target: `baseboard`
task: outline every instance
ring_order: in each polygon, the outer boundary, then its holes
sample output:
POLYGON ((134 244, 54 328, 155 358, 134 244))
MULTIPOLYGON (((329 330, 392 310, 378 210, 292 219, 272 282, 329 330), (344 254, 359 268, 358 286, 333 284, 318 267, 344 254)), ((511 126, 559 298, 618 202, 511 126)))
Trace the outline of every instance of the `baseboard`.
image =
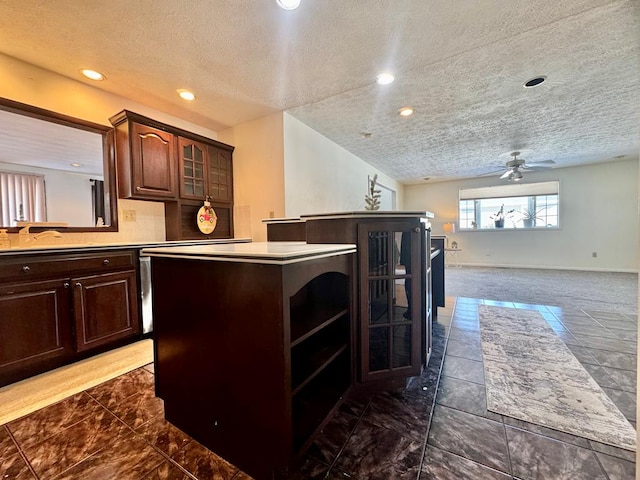
POLYGON ((581 271, 611 273, 632 273, 637 274, 639 273, 638 269, 620 269, 602 268, 584 267, 562 266, 537 265, 515 264, 478 263, 477 263, 459 263, 454 266, 450 266, 447 268, 466 267, 479 267, 502 268, 534 269, 549 270, 558 270, 581 271))

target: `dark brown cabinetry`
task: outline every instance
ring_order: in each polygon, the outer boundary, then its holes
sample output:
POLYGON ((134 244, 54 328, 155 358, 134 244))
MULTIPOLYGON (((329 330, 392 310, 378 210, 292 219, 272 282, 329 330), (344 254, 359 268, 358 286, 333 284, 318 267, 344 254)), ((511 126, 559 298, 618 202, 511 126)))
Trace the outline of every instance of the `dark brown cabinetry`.
POLYGON ((2 386, 73 361, 116 342, 137 338, 140 329, 136 271, 137 253, 132 250, 100 254, 56 255, 23 255, 0 259, 0 380, 2 386))
POLYGON ((204 199, 205 195, 207 191, 206 186, 207 175, 206 174, 206 146, 199 142, 181 137, 178 137, 178 147, 180 163, 180 197, 188 199, 204 199))
POLYGON ((274 471, 286 468, 294 456, 303 449, 337 405, 351 384, 351 255, 345 254, 290 263, 269 259, 264 264, 254 257, 240 262, 157 257, 151 252, 154 293, 154 314, 156 394, 164 400, 166 419, 221 456, 239 467, 257 480, 272 479, 274 471))
POLYGON ((162 200, 173 199, 177 197, 176 167, 175 156, 175 138, 173 134, 154 127, 137 122, 122 114, 111 119, 116 131, 116 151, 117 179, 119 196, 123 198, 162 200))
POLYGON ((23 282, 0 286, 0 370, 0 386, 10 383, 20 378, 20 374, 32 368, 36 372, 39 366, 51 364, 63 363, 74 354, 71 338, 71 325, 69 301, 69 279, 56 279, 38 282, 23 282))
MULTIPOLYGON (((431 258, 429 253, 430 229, 424 212, 391 212, 379 213, 353 212, 335 214, 302 216, 305 221, 306 241, 310 243, 354 243, 358 245, 357 262, 358 279, 354 286, 358 296, 358 339, 357 372, 359 381, 363 383, 392 380, 417 375, 427 363, 431 352, 431 258)), ((269 224, 274 236, 283 231, 278 224, 269 224)))
POLYGON ((363 222, 358 225, 358 237, 360 241, 360 255, 362 259, 359 263, 361 288, 360 303, 360 322, 362 361, 361 368, 361 380, 367 381, 398 376, 408 377, 419 374, 422 361, 419 340, 423 321, 420 300, 421 285, 420 248, 421 230, 410 223, 400 222, 393 224, 386 222, 363 222))
POLYGON ((208 194, 214 202, 218 202, 224 204, 233 204, 233 174, 232 155, 229 150, 209 145, 207 149, 208 169, 207 167, 208 177, 208 194))
POLYGON ((432 299, 434 308, 433 313, 434 319, 437 315, 437 307, 445 307, 445 242, 446 238, 442 236, 431 236, 432 279, 432 299))
POLYGON ((213 238, 233 238, 233 173, 232 154, 234 147, 154 120, 126 110, 109 119, 116 129, 116 157, 118 184, 118 195, 123 198, 164 201, 165 205, 166 234, 168 240, 187 240, 213 238), (201 233, 197 227, 196 214, 208 196, 218 218, 217 226, 213 233, 208 235, 201 233))
POLYGON ((76 351, 82 352, 111 343, 118 340, 133 336, 139 331, 138 311, 138 301, 136 293, 136 272, 132 270, 121 272, 105 273, 80 277, 72 279, 74 307, 74 318, 76 337, 76 351))

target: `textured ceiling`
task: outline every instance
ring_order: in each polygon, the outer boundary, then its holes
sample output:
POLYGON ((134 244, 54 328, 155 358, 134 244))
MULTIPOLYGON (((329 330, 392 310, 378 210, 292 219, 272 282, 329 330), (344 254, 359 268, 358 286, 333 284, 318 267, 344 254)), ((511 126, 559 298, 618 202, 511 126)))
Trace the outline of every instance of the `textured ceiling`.
POLYGON ((95 175, 97 180, 103 178, 103 140, 100 134, 41 120, 31 117, 0 110, 0 163, 23 165, 95 175))
POLYGON ((78 80, 79 68, 90 67, 104 72, 108 80, 92 85, 217 131, 282 109, 389 175, 402 182, 416 182, 426 176, 442 179, 498 171, 512 150, 522 150, 528 163, 553 159, 558 167, 605 161, 621 155, 638 155, 640 140, 640 2, 592 0, 508 0, 429 0, 304 0, 296 11, 279 10, 274 0, 177 0, 87 2, 79 0, 0 2, 0 52, 78 80), (396 73, 396 82, 386 86, 375 85, 375 75, 384 69, 396 73), (175 95, 178 88, 193 89, 198 99, 189 105, 175 95), (522 84, 536 75, 547 75, 548 81, 534 89, 523 89, 522 84), (407 119, 396 115, 399 107, 411 105, 417 113, 407 119))

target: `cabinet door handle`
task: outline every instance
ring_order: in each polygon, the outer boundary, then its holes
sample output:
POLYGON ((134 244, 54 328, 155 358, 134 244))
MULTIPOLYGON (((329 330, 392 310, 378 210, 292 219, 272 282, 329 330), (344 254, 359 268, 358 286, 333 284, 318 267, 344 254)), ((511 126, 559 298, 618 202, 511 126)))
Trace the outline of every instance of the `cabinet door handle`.
POLYGON ((109 265, 110 261, 109 259, 104 259, 102 263, 106 266, 107 265, 109 265))
POLYGON ((64 282, 63 284, 64 288, 68 288, 70 287, 70 283, 68 282, 64 282))
POLYGON ((138 186, 137 188, 136 186, 136 190, 139 191, 141 190, 141 187, 138 186))
POLYGON ((80 282, 76 282, 75 285, 77 287, 82 287, 82 284, 80 282))
POLYGON ((28 265, 25 265, 22 267, 22 271, 26 273, 30 271, 30 267, 28 265))

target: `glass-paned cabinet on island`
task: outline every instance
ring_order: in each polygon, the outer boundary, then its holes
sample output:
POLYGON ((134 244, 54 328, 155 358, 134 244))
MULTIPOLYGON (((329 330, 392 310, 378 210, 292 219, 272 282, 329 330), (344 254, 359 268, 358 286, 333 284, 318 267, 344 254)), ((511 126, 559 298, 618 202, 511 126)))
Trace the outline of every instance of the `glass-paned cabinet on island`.
POLYGON ((367 294, 362 296, 360 301, 361 317, 361 349, 365 356, 361 365, 363 380, 382 379, 403 374, 414 375, 419 373, 421 361, 421 342, 419 341, 424 312, 421 306, 421 243, 423 235, 421 228, 411 224, 368 223, 360 224, 358 233, 361 248, 360 279, 368 288, 367 294))

